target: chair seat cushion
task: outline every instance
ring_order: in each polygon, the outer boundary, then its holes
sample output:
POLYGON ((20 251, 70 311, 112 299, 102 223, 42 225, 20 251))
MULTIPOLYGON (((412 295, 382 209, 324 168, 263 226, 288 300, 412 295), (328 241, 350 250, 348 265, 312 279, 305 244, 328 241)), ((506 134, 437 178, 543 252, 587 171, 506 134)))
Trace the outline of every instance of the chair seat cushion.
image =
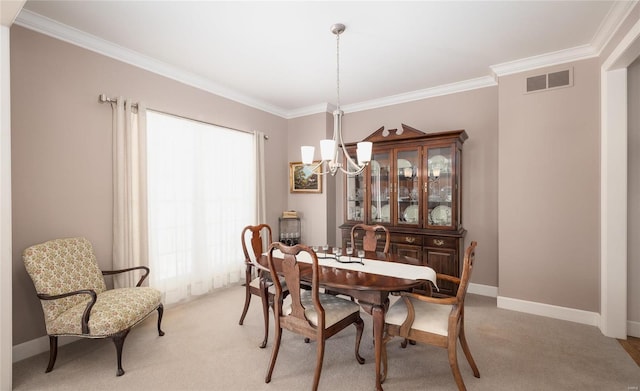
MULTIPOLYGON (((98 294, 96 302, 91 311, 89 321, 89 337, 105 337, 129 328, 139 322, 152 312, 157 309, 161 301, 161 294, 158 290, 147 287, 137 287, 133 288, 124 288, 108 290, 98 294)), ((81 326, 82 316, 88 300, 69 309, 52 321, 47 323, 47 333, 51 335, 83 335, 81 326)))
MULTIPOLYGON (((448 336, 448 321, 449 315, 452 309, 452 305, 445 305, 430 303, 411 298, 409 298, 413 305, 415 310, 415 317, 414 322, 411 328, 417 330, 423 331, 444 336, 448 336)), ((389 324, 401 326, 407 316, 407 308, 403 298, 395 302, 386 313, 385 322, 389 324)))
MULTIPOLYGON (((325 311, 325 328, 329 327, 350 315, 354 313, 359 312, 360 308, 359 304, 353 302, 330 294, 319 293, 319 297, 320 301, 325 311)), ((311 291, 307 290, 301 290, 301 302, 305 309, 305 316, 313 326, 318 326, 318 318, 317 313, 313 304, 311 291)), ((289 306, 283 310, 286 315, 289 315, 292 311, 291 306, 289 306)))

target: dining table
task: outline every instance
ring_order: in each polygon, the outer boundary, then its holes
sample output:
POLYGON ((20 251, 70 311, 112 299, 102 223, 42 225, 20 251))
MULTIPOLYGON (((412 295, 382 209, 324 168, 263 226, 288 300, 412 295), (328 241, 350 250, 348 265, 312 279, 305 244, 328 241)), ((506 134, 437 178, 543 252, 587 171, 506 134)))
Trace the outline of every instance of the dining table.
MULTIPOLYGON (((420 265, 418 259, 402 255, 367 250, 362 258, 350 255, 336 256, 329 251, 317 251, 319 267, 319 282, 321 287, 334 293, 347 295, 356 299, 361 308, 372 316, 373 325, 375 360, 375 380, 376 390, 382 390, 381 379, 381 369, 383 332, 386 312, 389 307, 389 297, 391 292, 406 291, 418 288, 430 290, 432 286, 437 289, 435 271, 430 267, 420 265)), ((301 281, 311 282, 312 272, 310 257, 298 256, 301 281)), ((266 252, 256 259, 256 267, 268 271, 268 257, 266 252)), ((282 253, 276 249, 273 253, 274 265, 278 273, 283 259, 282 253)), ((309 253, 300 253, 301 256, 309 253)))

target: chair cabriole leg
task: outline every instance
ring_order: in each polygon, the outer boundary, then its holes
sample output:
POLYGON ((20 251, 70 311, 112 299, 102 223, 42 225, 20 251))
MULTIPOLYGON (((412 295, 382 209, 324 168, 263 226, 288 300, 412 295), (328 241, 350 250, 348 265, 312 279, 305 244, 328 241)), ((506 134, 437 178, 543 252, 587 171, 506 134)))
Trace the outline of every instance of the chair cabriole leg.
POLYGON ((265 348, 267 344, 268 339, 269 323, 269 303, 268 288, 261 283, 261 298, 263 311, 264 331, 264 338, 262 342, 259 347, 261 348, 265 348))
POLYGON ((471 367, 476 378, 480 378, 480 374, 476 364, 472 356, 465 336, 464 329, 463 325, 461 325, 459 338, 460 340, 461 346, 469 364, 471 367))
POLYGON ((127 329, 123 331, 116 334, 112 338, 114 343, 116 347, 117 359, 117 376, 122 376, 125 372, 122 367, 122 353, 124 341, 130 330, 131 329, 127 329))
POLYGON ((275 364, 278 354, 281 341, 282 332, 282 328, 277 325, 275 329, 275 334, 273 346, 272 354, 271 358, 266 377, 265 378, 265 383, 269 383, 271 379, 275 364))
POLYGON ((325 340, 321 338, 318 338, 317 345, 317 352, 316 367, 314 377, 314 381, 312 390, 317 391, 321 374, 323 363, 325 344, 325 340))
POLYGON ((46 370, 45 373, 51 372, 54 366, 57 356, 58 337, 56 336, 49 335, 50 347, 50 356, 48 365, 46 370))
POLYGON ((357 360, 359 364, 363 364, 365 363, 365 359, 359 355, 359 349, 364 328, 364 321, 360 318, 355 324, 357 331, 356 339, 355 344, 355 355, 357 360))
POLYGON ((243 311, 241 315, 241 317, 239 321, 239 325, 242 325, 248 310, 251 299, 251 294, 250 292, 248 283, 247 282, 245 293, 245 301, 243 311))
POLYGON ((160 304, 157 309, 158 315, 158 320, 157 324, 158 332, 159 336, 163 336, 165 335, 164 331, 161 330, 161 323, 163 316, 163 304, 160 304))
POLYGON ((455 380, 458 387, 459 391, 466 391, 466 388, 460 372, 458 363, 457 358, 457 342, 454 338, 452 342, 450 338, 448 349, 448 357, 450 366, 455 380))

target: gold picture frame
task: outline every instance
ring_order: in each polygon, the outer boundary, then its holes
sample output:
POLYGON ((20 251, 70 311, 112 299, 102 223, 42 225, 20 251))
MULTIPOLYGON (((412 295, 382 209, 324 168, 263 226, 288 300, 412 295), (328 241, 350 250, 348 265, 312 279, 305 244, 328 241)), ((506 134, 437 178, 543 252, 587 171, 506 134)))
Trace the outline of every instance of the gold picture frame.
MULTIPOLYGON (((308 176, 304 169, 309 170, 311 169, 307 167, 301 162, 289 162, 289 175, 290 193, 322 193, 322 178, 317 174, 320 170, 321 167, 316 168, 315 173, 308 176)), ((313 162, 314 165, 320 162, 313 162)))

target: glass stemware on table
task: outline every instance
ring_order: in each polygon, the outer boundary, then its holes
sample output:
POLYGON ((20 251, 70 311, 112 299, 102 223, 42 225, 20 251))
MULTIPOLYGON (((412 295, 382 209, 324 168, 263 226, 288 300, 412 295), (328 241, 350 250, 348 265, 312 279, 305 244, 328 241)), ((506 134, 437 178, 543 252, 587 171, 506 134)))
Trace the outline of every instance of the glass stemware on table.
POLYGON ((338 262, 343 263, 359 263, 364 265, 363 259, 365 255, 364 250, 358 250, 356 254, 354 252, 352 247, 347 247, 344 252, 340 247, 331 247, 331 253, 329 253, 329 245, 325 245, 319 246, 315 245, 311 247, 316 254, 319 259, 334 259, 338 262), (352 259, 352 255, 358 255, 357 256, 357 260, 352 259), (343 258, 343 255, 348 256, 348 260, 343 258))

